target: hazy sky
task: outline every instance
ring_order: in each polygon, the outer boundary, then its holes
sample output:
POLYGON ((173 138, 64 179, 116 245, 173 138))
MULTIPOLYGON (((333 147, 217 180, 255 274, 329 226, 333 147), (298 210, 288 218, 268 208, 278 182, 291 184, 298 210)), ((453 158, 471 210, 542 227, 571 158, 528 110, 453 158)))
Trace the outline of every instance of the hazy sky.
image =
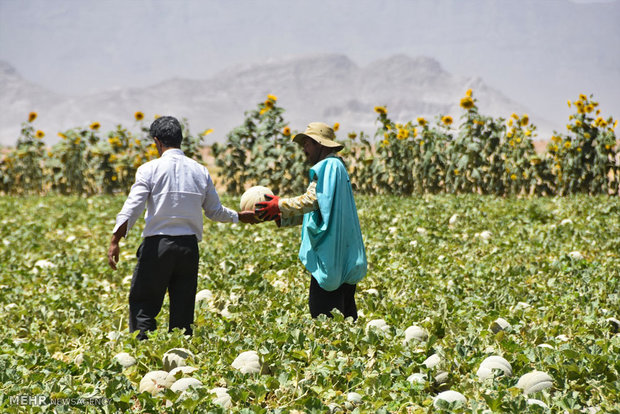
POLYGON ((8 61, 27 79, 64 94, 80 95, 115 87, 146 86, 171 77, 206 78, 232 65, 314 53, 344 53, 361 65, 398 53, 433 56, 452 74, 482 77, 487 83, 545 116, 569 113, 565 102, 582 92, 595 94, 604 109, 620 112, 620 1, 548 0, 426 0, 314 0, 310 1, 268 0, 255 1, 229 0, 178 0, 174 1, 120 0, 0 0, 0 60, 8 61))

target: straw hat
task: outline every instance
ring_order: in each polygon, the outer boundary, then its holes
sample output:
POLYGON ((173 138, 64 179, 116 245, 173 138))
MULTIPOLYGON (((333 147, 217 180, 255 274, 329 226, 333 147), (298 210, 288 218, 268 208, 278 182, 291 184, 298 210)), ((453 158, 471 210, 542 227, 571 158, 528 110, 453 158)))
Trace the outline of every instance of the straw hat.
POLYGON ((335 134, 334 129, 322 122, 313 122, 308 125, 306 130, 302 133, 297 134, 293 139, 293 141, 303 146, 304 138, 307 137, 312 139, 323 146, 334 149, 337 152, 343 149, 344 145, 335 141, 335 134))

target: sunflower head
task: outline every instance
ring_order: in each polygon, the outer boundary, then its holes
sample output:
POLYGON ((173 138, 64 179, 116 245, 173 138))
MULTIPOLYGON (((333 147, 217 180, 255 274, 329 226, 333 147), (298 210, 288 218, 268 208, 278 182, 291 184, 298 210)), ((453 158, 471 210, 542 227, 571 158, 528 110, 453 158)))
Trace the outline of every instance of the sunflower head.
POLYGON ((374 109, 374 111, 381 115, 386 115, 387 113, 387 109, 383 106, 375 106, 374 109))
POLYGON ((473 99, 469 96, 465 96, 467 97, 462 98, 460 102, 460 106, 465 109, 468 110, 474 107, 474 103, 473 99))

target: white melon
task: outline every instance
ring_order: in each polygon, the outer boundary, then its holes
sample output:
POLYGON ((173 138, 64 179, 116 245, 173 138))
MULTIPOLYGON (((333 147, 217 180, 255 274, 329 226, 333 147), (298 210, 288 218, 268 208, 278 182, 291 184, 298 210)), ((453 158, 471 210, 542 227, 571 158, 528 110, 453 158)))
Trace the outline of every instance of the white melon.
POLYGON ((434 378, 433 377, 435 383, 439 385, 442 384, 447 383, 449 378, 449 373, 445 371, 441 371, 437 373, 434 378))
POLYGON ((253 211, 255 208, 255 204, 261 202, 266 201, 265 195, 273 195, 273 192, 269 188, 262 186, 253 186, 243 193, 241 197, 240 204, 240 211, 253 211))
POLYGON ((228 409, 232 408, 232 401, 231 397, 228 393, 228 389, 221 387, 217 387, 210 390, 210 394, 215 394, 215 398, 213 399, 213 403, 222 407, 228 409))
POLYGON ((125 368, 127 368, 136 364, 136 359, 128 353, 126 352, 122 352, 117 354, 112 358, 118 363, 125 368))
POLYGON ((260 360, 258 354, 254 351, 245 351, 240 354, 233 362, 231 365, 234 368, 245 374, 250 373, 259 373, 261 370, 260 360))
POLYGON ((347 401, 353 403, 358 404, 356 403, 361 403, 363 397, 362 396, 362 395, 356 392, 349 392, 347 395, 347 401))
POLYGON ((175 392, 181 392, 185 391, 191 387, 195 388, 202 387, 202 382, 195 378, 188 377, 179 379, 173 383, 170 387, 171 390, 175 392))
POLYGON ((407 379, 407 381, 413 384, 424 384, 426 381, 426 375, 422 373, 412 373, 407 379))
POLYGON ((414 339, 418 341, 424 341, 428 338, 428 334, 426 330, 425 329, 415 325, 412 325, 405 330, 405 342, 409 342, 409 341, 414 339))
POLYGON ((577 251, 573 251, 568 254, 568 255, 571 259, 576 260, 583 260, 584 258, 584 257, 581 252, 577 251))
POLYGON ((511 327, 510 323, 505 320, 506 319, 500 318, 498 318, 491 324, 490 329, 491 329, 493 333, 497 333, 503 330, 505 331, 511 327))
POLYGON ((479 235, 480 238, 486 241, 490 240, 492 238, 492 234, 490 231, 486 230, 482 232, 479 235))
POLYGON ((166 371, 157 370, 159 371, 153 371, 146 373, 140 382, 139 387, 139 392, 148 392, 155 395, 164 389, 170 387, 174 382, 174 378, 169 376, 169 373, 166 371))
POLYGON ((429 369, 433 368, 438 365, 441 361, 440 355, 434 354, 430 356, 422 363, 422 364, 426 366, 429 369))
POLYGON ((185 361, 189 358, 193 358, 195 356, 189 350, 182 348, 173 348, 166 352, 163 357, 163 365, 165 370, 168 371, 172 370, 174 368, 187 365, 185 361))
POLYGON ((464 404, 467 400, 464 395, 456 391, 449 390, 440 393, 436 396, 434 400, 434 404, 435 408, 438 408, 438 402, 443 400, 449 403, 458 402, 464 404))
POLYGON ((206 301, 207 302, 211 302, 214 298, 214 296, 211 290, 207 289, 203 289, 196 294, 195 301, 198 302, 206 301))
POLYGON ((505 376, 512 376, 512 369, 511 365, 507 360, 500 356, 491 356, 483 360, 477 372, 477 375, 481 381, 493 377, 493 370, 497 369, 502 371, 505 376))
POLYGON ((385 332, 389 331, 389 325, 382 319, 375 319, 370 321, 369 321, 366 326, 367 331, 371 329, 376 329, 380 331, 385 332))
POLYGON ((553 380, 547 373, 540 371, 532 371, 532 372, 525 374, 521 376, 516 386, 518 388, 522 389, 525 394, 529 394, 533 393, 549 388, 553 387, 553 380))

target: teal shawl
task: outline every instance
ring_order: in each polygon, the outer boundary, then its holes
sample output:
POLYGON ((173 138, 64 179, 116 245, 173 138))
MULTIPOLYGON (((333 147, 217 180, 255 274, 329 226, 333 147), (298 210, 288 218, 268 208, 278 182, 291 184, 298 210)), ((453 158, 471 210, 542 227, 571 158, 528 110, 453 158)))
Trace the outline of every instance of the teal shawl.
POLYGON ((348 174, 342 160, 334 156, 330 156, 314 165, 310 170, 310 180, 317 180, 316 193, 320 208, 304 215, 302 227, 302 239, 299 254, 299 258, 305 267, 317 281, 322 288, 328 291, 337 290, 343 283, 356 284, 367 274, 367 260, 356 207, 348 174))

